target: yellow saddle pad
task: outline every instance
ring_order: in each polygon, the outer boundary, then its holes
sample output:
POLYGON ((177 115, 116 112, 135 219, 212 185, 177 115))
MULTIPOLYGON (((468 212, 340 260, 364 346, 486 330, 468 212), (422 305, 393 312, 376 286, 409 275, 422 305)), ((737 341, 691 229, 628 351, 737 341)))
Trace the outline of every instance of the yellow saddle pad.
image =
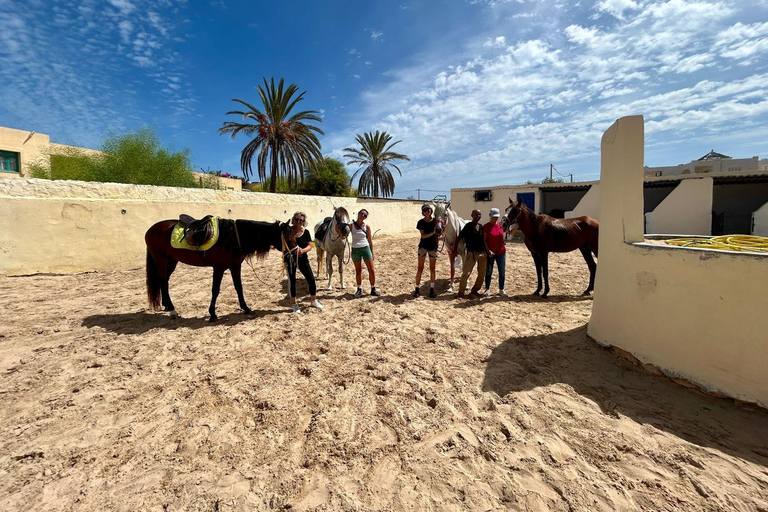
POLYGON ((171 239, 170 243, 173 248, 200 251, 205 251, 211 248, 215 244, 218 239, 219 233, 219 226, 218 217, 213 216, 211 219, 213 235, 209 241, 198 247, 192 245, 187 242, 186 239, 182 240, 184 233, 184 228, 177 223, 172 230, 171 239))

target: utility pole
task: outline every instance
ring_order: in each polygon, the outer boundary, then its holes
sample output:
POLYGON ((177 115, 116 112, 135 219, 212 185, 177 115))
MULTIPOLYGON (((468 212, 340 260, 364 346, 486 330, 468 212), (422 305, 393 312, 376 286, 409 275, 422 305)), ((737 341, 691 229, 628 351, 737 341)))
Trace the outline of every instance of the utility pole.
POLYGON ((573 181, 573 174, 571 173, 569 173, 570 179, 571 184, 573 181))
POLYGON ((550 183, 553 179, 553 171, 554 167, 553 164, 550 164, 550 183))
POLYGON ((417 200, 420 200, 420 189, 417 189, 417 200))

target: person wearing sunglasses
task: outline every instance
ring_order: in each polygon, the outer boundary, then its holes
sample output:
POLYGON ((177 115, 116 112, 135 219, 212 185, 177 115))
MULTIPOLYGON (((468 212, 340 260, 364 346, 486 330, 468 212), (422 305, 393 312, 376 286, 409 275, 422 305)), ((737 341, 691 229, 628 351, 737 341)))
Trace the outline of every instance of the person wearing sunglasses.
POLYGON ((366 222, 369 212, 364 208, 358 211, 357 220, 352 222, 350 226, 352 241, 351 257, 355 267, 356 275, 357 290, 354 295, 356 299, 363 295, 361 284, 362 284, 362 262, 365 262, 368 272, 371 289, 370 296, 381 296, 375 287, 375 278, 373 248, 373 244, 370 226, 366 222))
POLYGON ((297 248, 293 251, 284 250, 283 255, 289 281, 289 292, 293 313, 302 313, 296 301, 296 269, 298 268, 304 276, 308 284, 310 293, 311 305, 320 310, 324 307, 317 299, 316 292, 316 284, 307 253, 312 250, 311 237, 309 231, 305 229, 306 223, 306 213, 299 211, 293 214, 292 222, 297 248))
POLYGON ((433 213, 432 207, 429 203, 425 203, 422 207, 422 214, 424 218, 418 221, 416 228, 420 233, 420 239, 418 247, 418 264, 416 277, 415 289, 412 296, 415 298, 420 296, 420 284, 426 257, 429 256, 430 286, 429 297, 435 297, 436 295, 434 288, 435 282, 435 270, 438 244, 437 239, 437 219, 432 217, 433 213))

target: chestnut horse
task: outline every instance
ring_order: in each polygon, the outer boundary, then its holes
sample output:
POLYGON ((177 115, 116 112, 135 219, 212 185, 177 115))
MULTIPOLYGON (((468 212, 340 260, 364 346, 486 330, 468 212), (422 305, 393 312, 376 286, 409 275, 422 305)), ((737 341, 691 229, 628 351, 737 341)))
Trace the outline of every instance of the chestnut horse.
POLYGON ((289 249, 293 249, 296 244, 292 229, 288 229, 288 224, 277 221, 272 223, 259 221, 219 219, 219 237, 215 244, 205 251, 178 249, 171 246, 171 234, 178 221, 174 220, 161 221, 149 228, 145 235, 145 241, 147 246, 146 273, 147 292, 150 305, 153 310, 159 309, 161 304, 173 319, 179 316, 169 296, 168 285, 170 277, 179 262, 195 266, 213 267, 213 277, 212 296, 209 308, 210 322, 217 320, 215 306, 224 272, 230 270, 240 306, 244 313, 251 314, 243 295, 241 276, 241 266, 243 261, 254 256, 261 259, 273 248, 282 248, 284 243, 289 249))
POLYGON ((556 219, 549 216, 535 213, 519 200, 515 203, 510 197, 510 203, 505 212, 502 226, 505 230, 516 223, 524 236, 525 243, 533 258, 537 270, 538 285, 534 295, 539 295, 542 288, 542 272, 544 279, 544 292, 541 296, 546 298, 550 290, 548 279, 548 256, 550 252, 569 252, 579 249, 584 257, 590 272, 589 285, 582 295, 588 295, 593 291, 597 265, 592 256, 592 252, 597 258, 598 254, 599 224, 596 219, 586 216, 564 219, 556 219))

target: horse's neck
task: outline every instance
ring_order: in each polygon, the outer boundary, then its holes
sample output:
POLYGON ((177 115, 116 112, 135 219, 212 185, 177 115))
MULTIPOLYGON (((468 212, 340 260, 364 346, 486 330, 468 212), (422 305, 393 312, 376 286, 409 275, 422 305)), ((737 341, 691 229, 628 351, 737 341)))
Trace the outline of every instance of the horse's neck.
POLYGON ((535 232, 539 215, 531 210, 526 208, 521 211, 519 217, 517 221, 518 226, 525 236, 531 236, 535 232))

